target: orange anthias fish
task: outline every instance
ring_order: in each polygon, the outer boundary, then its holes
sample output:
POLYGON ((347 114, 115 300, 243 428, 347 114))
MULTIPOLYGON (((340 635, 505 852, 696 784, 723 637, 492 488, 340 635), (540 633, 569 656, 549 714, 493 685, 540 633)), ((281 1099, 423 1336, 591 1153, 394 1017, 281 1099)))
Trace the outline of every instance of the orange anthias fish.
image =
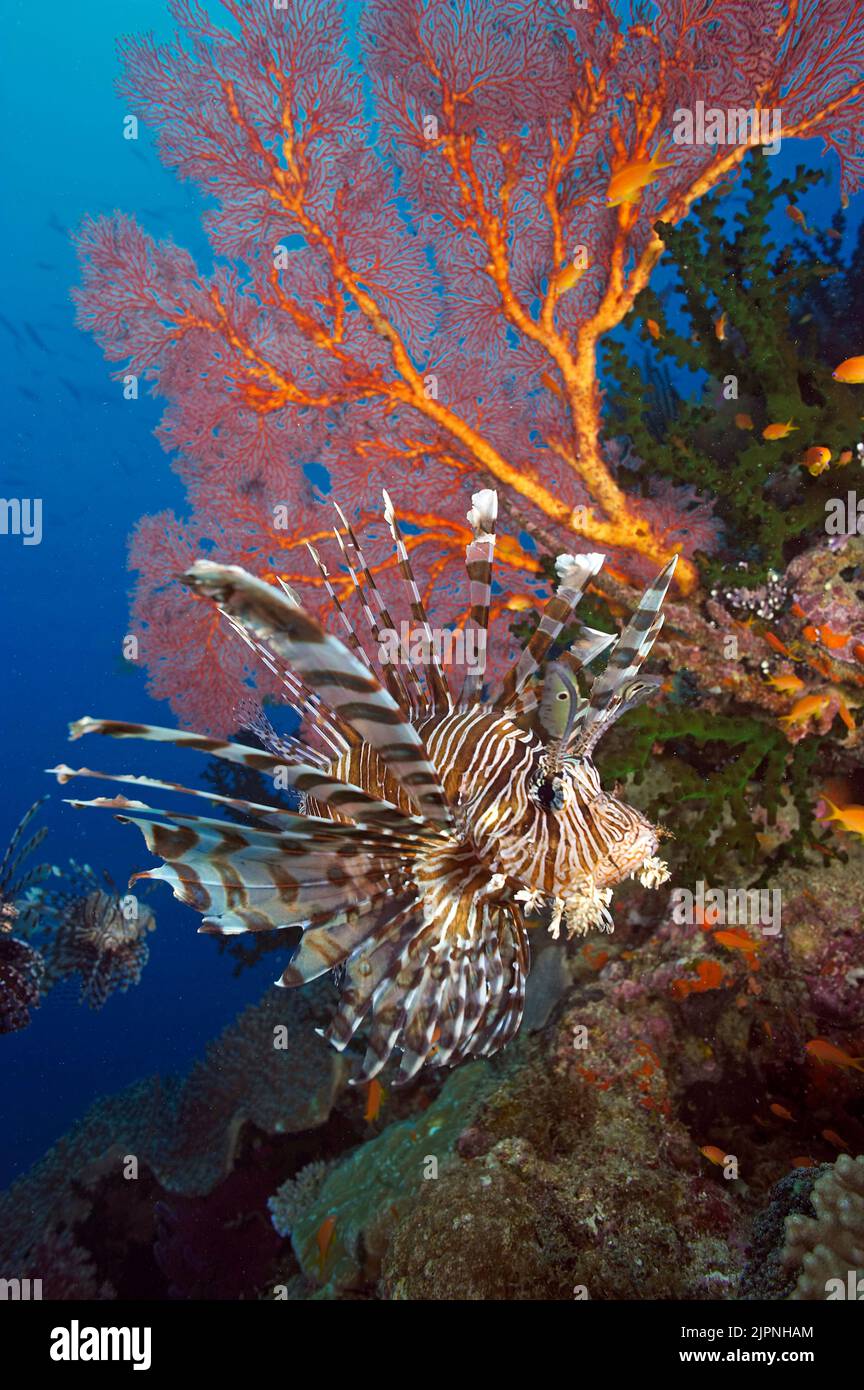
POLYGON ((328 1253, 334 1237, 337 1219, 333 1216, 328 1216, 316 1232, 316 1242, 318 1249, 318 1257, 319 1275, 323 1278, 328 1253))
POLYGON ((804 454, 802 464, 812 476, 818 476, 827 469, 832 457, 831 451, 826 446, 814 446, 807 449, 804 454))
POLYGON ((514 594, 509 597, 505 602, 504 606, 509 610, 520 612, 531 610, 535 606, 531 599, 524 595, 514 594))
POLYGON ((819 819, 825 822, 836 821, 846 830, 864 837, 864 806, 852 804, 841 808, 837 806, 827 797, 823 797, 830 809, 830 814, 819 819))
POLYGON ((700 1148, 699 1152, 713 1163, 719 1166, 724 1166, 726 1156, 723 1150, 715 1145, 707 1145, 700 1148))
POLYGON ((821 1131, 821 1136, 828 1142, 839 1149, 849 1151, 848 1145, 837 1132, 826 1128, 821 1131))
POLYGON ((788 1121, 794 1121, 794 1117, 788 1109, 778 1103, 772 1103, 769 1107, 772 1113, 779 1117, 788 1121))
POLYGON ((650 318, 646 320, 646 326, 652 338, 656 341, 662 337, 662 332, 657 322, 653 319, 650 318))
POLYGON ((670 163, 659 161, 659 146, 649 159, 639 158, 630 161, 612 175, 607 192, 607 207, 613 207, 622 204, 632 204, 638 201, 642 191, 656 180, 661 170, 672 167, 670 163))
POLYGON ((845 360, 833 371, 832 375, 835 380, 848 384, 859 384, 864 383, 864 356, 855 356, 845 360))
POLYGON ((807 235, 812 235, 811 229, 807 227, 805 216, 801 209, 797 205, 791 204, 787 204, 786 209, 786 213, 788 217, 801 227, 802 231, 807 235))
POLYGON ((556 274, 554 282, 554 289, 557 296, 563 295, 576 284, 585 272, 587 266, 580 265, 573 261, 568 261, 556 274))
POLYGON ((844 1068, 851 1068, 864 1073, 864 1058, 853 1058, 841 1048, 822 1038, 816 1038, 807 1043, 805 1048, 806 1052, 822 1063, 844 1068))
POLYGON ((767 682, 774 689, 781 693, 797 693, 804 688, 804 682, 797 676, 791 673, 770 677, 767 682))
POLYGON ((796 702, 789 714, 781 717, 781 722, 787 723, 791 726, 805 722, 812 717, 818 716, 824 712, 830 702, 830 697, 826 694, 812 694, 803 697, 796 702))
POLYGON ((764 942, 756 940, 742 929, 714 931, 713 939, 729 950, 737 950, 751 954, 756 953, 763 948, 764 942))
POLYGON ((713 326, 715 335, 718 341, 725 341, 727 317, 725 310, 715 321, 713 326))
POLYGON ((791 420, 784 423, 772 423, 765 427, 762 432, 762 437, 767 441, 777 441, 785 438, 797 428, 791 420))
POLYGON ((754 427, 753 420, 749 414, 741 412, 735 415, 734 420, 736 427, 743 430, 752 430, 754 427))
POLYGON ((373 1078, 369 1083, 367 1091, 367 1100, 364 1118, 367 1123, 372 1123, 378 1118, 382 1102, 386 1097, 384 1090, 377 1078, 373 1078))

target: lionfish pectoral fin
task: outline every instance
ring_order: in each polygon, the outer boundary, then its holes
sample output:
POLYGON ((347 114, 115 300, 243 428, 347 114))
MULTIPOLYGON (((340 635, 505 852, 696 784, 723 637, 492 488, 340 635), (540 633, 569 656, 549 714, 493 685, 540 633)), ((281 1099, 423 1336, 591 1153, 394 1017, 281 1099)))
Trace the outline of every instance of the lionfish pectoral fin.
POLYGON ((441 783, 420 737, 393 697, 382 687, 370 670, 337 639, 327 634, 312 617, 271 586, 238 568, 199 559, 183 577, 194 591, 212 599, 220 609, 255 638, 265 640, 360 738, 373 747, 426 817, 435 822, 449 824, 452 818, 441 783))

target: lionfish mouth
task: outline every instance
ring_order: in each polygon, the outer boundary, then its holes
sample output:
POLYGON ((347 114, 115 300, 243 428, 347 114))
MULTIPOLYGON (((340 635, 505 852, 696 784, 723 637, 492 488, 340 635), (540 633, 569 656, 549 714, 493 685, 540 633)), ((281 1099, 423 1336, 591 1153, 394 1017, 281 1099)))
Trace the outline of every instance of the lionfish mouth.
MULTIPOLYGON (((72 739, 91 733, 174 744, 271 776, 300 795, 300 812, 149 778, 58 766, 52 770, 62 783, 81 775, 194 797, 244 817, 244 824, 190 812, 158 810, 120 794, 70 804, 116 809, 119 820, 137 824, 161 865, 136 876, 169 882, 176 897, 202 915, 199 931, 226 934, 300 928, 303 934, 278 983, 291 988, 333 970, 342 994, 325 1036, 341 1051, 362 1031, 368 1045, 358 1080, 369 1080, 400 1052, 399 1080, 409 1080, 425 1065, 446 1066, 499 1051, 519 1030, 530 959, 524 916, 545 902, 551 909, 553 934, 611 928, 611 886, 633 872, 653 887, 669 875, 655 853, 657 833, 636 811, 602 792, 590 754, 613 721, 655 693, 659 680, 639 680, 639 671, 662 626, 661 606, 671 580, 674 559, 648 588, 618 639, 581 625, 575 612, 583 591, 604 562, 601 555, 560 556, 559 584, 531 638, 493 697, 484 697, 486 637, 489 621, 498 496, 489 490, 474 494, 467 559, 471 604, 468 622, 480 635, 480 659, 454 693, 429 642, 422 661, 401 668, 385 662, 377 672, 315 551, 311 554, 346 634, 345 643, 325 631, 286 584, 274 588, 238 567, 198 560, 183 578, 192 590, 215 603, 237 634, 281 680, 287 702, 302 718, 303 739, 277 736, 260 708, 245 722, 263 748, 161 727, 84 717, 70 726, 72 739), (582 696, 575 677, 611 646, 605 668, 582 696), (555 778, 578 775, 584 796, 557 796, 555 778), (565 628, 577 632, 569 648, 539 676, 565 628), (537 767, 545 768, 537 796, 537 767)), ((340 511, 336 538, 374 645, 396 629, 352 528, 340 511)), ((392 504, 385 492, 385 508, 414 625, 432 635, 392 504)))

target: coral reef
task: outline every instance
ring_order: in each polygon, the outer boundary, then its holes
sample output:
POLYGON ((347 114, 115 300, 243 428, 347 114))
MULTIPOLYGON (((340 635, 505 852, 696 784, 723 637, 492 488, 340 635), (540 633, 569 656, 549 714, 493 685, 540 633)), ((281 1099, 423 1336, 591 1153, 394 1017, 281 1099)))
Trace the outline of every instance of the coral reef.
MULTIPOLYGON (((0 1263, 46 1278, 49 1271, 35 1262, 35 1251, 49 1257, 56 1236, 70 1230, 91 1254, 105 1247, 105 1204, 114 1203, 122 1212, 121 1224, 134 1224, 129 1210, 138 1210, 144 1227, 143 1244, 153 1246, 155 1204, 161 1200, 159 1245, 173 1283, 188 1286, 200 1257, 182 1253, 193 1241, 188 1231, 207 1232, 207 1222, 197 1222, 195 1200, 232 1179, 240 1156, 258 1136, 300 1135, 326 1124, 347 1075, 347 1063, 311 1032, 313 1023, 321 1017, 321 990, 301 995, 270 989, 261 1002, 246 1009, 209 1048, 185 1079, 153 1077, 99 1102, 35 1166, 0 1197, 0 1263)), ((262 1163, 258 1194, 261 1214, 254 1227, 267 1227, 265 1200, 279 1179, 262 1163)), ((270 1253, 267 1230, 255 1248, 262 1258, 270 1253)), ((245 1202, 250 1189, 246 1178, 246 1197, 219 1193, 221 1202, 245 1202)))
MULTIPOLYGON (((124 42, 121 92, 151 129, 167 166, 205 189, 216 269, 208 276, 171 241, 158 242, 124 215, 86 223, 78 242, 84 269, 78 316, 125 378, 146 379, 169 404, 159 432, 189 490, 194 512, 184 521, 165 511, 141 521, 130 554, 139 576, 133 621, 153 690, 194 726, 226 733, 253 677, 246 654, 176 582, 200 552, 298 584, 312 608, 327 602, 325 586, 307 563, 304 542, 330 524, 321 508, 332 484, 350 498, 386 598, 392 577, 370 509, 381 486, 410 471, 412 499, 401 499, 408 547, 434 620, 450 622, 469 602, 459 569, 468 496, 475 487, 498 486, 527 517, 499 539, 508 590, 531 603, 540 566, 521 536, 534 523, 555 534, 554 553, 601 546, 631 580, 659 567, 683 541, 677 581, 686 592, 696 586, 695 550, 716 540, 713 520, 686 485, 639 497, 632 468, 617 468, 602 443, 597 348, 631 311, 668 243, 683 265, 688 215, 697 199, 734 179, 750 145, 680 144, 643 177, 652 147, 671 133, 683 95, 743 109, 783 104, 783 139, 820 137, 840 159, 845 192, 860 183, 861 102, 849 74, 864 55, 864 26, 841 0, 822 0, 817 27, 799 6, 767 0, 713 9, 708 31, 671 0, 660 0, 653 24, 628 23, 607 0, 599 0, 589 23, 562 0, 452 6, 443 0, 370 0, 362 15, 360 55, 375 109, 368 117, 339 4, 248 0, 242 23, 223 29, 202 10, 177 3, 177 42, 158 48, 147 39, 124 42)), ((734 287, 735 256, 755 253, 765 198, 755 188, 753 220, 712 262, 711 285, 724 280, 731 325, 762 322, 756 287, 734 287)), ((697 485, 707 454, 687 439, 670 465, 673 484, 697 485)), ((724 460, 717 486, 732 510, 743 463, 724 460)), ((782 185, 790 198, 804 185, 800 178, 782 185)), ((276 687, 258 675, 262 700, 276 687)), ((769 160, 751 161, 750 183, 769 160)), ((765 528, 789 524, 784 509, 765 528)), ((786 287, 806 283, 792 267, 786 287)), ((492 619, 507 611, 503 593, 492 619)))
POLYGON ((820 1173, 813 1185, 809 1198, 816 1217, 800 1214, 789 1215, 786 1222, 786 1242, 783 1259, 786 1269, 801 1267, 791 1299, 809 1300, 830 1297, 837 1282, 845 1298, 850 1274, 853 1281, 853 1297, 858 1298, 859 1281, 864 1281, 864 1156, 854 1159, 843 1153, 833 1166, 820 1173))

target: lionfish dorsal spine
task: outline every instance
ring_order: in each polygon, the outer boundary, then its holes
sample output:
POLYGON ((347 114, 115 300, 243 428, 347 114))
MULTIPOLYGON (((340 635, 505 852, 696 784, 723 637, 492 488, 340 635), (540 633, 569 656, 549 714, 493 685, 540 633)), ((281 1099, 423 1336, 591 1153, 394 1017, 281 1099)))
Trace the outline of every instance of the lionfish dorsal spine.
POLYGON ((603 565, 605 557, 597 552, 578 556, 568 555, 559 557, 559 573, 560 581, 557 591, 546 603, 538 625, 526 646, 504 679, 500 693, 494 703, 497 709, 506 709, 531 677, 535 675, 561 633, 572 620, 576 608, 588 583, 603 565))
POLYGON ((212 598, 222 610, 241 624, 251 636, 265 641, 284 660, 295 668, 303 681, 314 687, 323 703, 378 753, 422 813, 435 822, 450 823, 451 813, 437 773, 428 758, 423 741, 395 699, 374 676, 338 639, 330 635, 303 608, 297 608, 269 585, 238 568, 199 559, 183 577, 194 591, 212 598))
POLYGON ((384 515, 395 545, 400 573, 407 591, 412 619, 424 633, 426 658, 421 666, 430 691, 430 712, 434 714, 444 714, 453 708, 453 700, 448 684, 439 664, 432 630, 412 568, 407 548, 396 518, 395 510, 389 494, 384 489, 384 515))
POLYGON ((466 569, 469 582, 469 611, 468 620, 481 635, 478 643, 478 659, 475 667, 466 673, 459 699, 460 708, 470 707, 481 696, 487 661, 487 646, 498 509, 498 495, 493 489, 484 489, 472 495, 472 506, 466 517, 474 537, 466 547, 466 569))
POLYGON ((677 561, 677 554, 667 564, 657 577, 645 590, 636 609, 613 647, 605 669, 593 682, 586 707, 577 732, 572 752, 579 756, 587 756, 603 734, 623 713, 654 693, 647 682, 637 691, 634 682, 663 625, 664 617, 661 608, 673 576, 677 561))

